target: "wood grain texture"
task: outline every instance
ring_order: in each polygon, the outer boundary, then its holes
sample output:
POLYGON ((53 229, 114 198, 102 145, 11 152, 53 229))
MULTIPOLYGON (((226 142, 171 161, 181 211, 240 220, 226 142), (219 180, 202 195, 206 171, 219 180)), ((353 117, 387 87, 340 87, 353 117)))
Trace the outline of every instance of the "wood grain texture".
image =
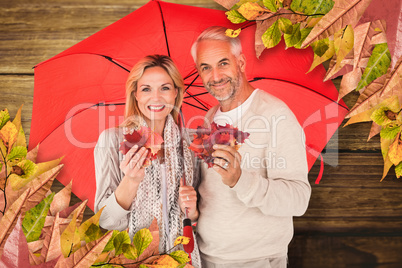
MULTIPOLYGON (((383 170, 383 164, 378 136, 367 142, 371 123, 360 123, 345 127, 341 127, 331 139, 322 154, 325 164, 322 180, 318 185, 314 183, 320 169, 320 161, 316 162, 309 174, 309 180, 312 186, 312 194, 309 207, 304 216, 294 218, 295 236, 289 247, 289 267, 318 267, 374 267, 389 268, 400 267, 402 260, 402 180, 396 179, 392 168, 384 181, 380 182, 383 170)), ((32 112, 34 85, 34 71, 33 66, 61 52, 130 13, 149 1, 146 0, 1 0, 0 8, 0 109, 8 108, 12 118, 23 103, 22 124, 28 139, 32 112)), ((169 2, 224 10, 212 0, 181 0, 169 2)), ((346 105, 351 108, 360 94, 353 92, 344 98, 346 105)), ((51 190, 57 192, 65 186, 56 180, 51 190)), ((84 214, 84 220, 92 216, 93 212, 88 207, 84 214)), ((71 205, 81 201, 73 194, 71 205)), ((332 80, 338 89, 340 84, 340 78, 332 80)))

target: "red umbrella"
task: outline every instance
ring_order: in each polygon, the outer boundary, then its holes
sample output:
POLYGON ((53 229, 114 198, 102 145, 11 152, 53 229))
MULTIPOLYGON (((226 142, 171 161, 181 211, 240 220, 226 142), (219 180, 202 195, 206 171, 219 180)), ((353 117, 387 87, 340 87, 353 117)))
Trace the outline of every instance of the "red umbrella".
MULTIPOLYGON (((195 127, 201 123, 205 111, 217 103, 213 97, 206 93, 198 76, 189 51, 193 42, 202 30, 213 25, 219 25, 234 29, 238 27, 227 20, 223 11, 155 1, 150 2, 118 21, 63 52, 35 67, 35 85, 32 122, 29 147, 32 148, 40 143, 39 161, 46 161, 65 155, 63 161, 65 167, 57 178, 65 185, 73 178, 73 191, 80 199, 88 199, 88 205, 92 210, 94 205, 95 185, 93 150, 99 135, 104 129, 116 126, 121 122, 124 114, 125 84, 130 69, 140 58, 154 53, 170 55, 178 66, 187 86, 183 107, 184 118, 187 127, 195 127)), ((325 72, 321 65, 306 75, 313 59, 312 50, 285 49, 283 42, 275 48, 265 51, 258 60, 255 56, 254 43, 255 24, 243 29, 241 36, 244 52, 247 58, 247 75, 253 86, 263 89, 280 98, 292 109, 305 131, 309 168, 313 165, 316 159, 347 113, 347 108, 343 102, 337 103, 338 93, 332 82, 322 82, 325 72)))

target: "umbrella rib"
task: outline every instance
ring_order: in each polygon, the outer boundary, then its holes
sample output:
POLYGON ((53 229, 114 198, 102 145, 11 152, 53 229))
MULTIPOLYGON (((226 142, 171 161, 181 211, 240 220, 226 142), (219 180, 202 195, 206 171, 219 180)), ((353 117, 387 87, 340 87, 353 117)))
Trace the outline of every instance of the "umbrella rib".
MULTIPOLYGON (((207 107, 202 103, 194 96, 190 93, 188 91, 189 87, 192 86, 195 81, 199 76, 198 73, 197 75, 190 83, 186 88, 183 94, 183 96, 186 92, 189 96, 190 97, 191 97, 200 104, 206 109, 207 112, 208 108, 209 107, 207 107)), ((195 107, 197 107, 196 105, 195 107)))
POLYGON ((341 104, 326 96, 321 93, 318 92, 312 89, 302 85, 292 82, 280 79, 275 78, 257 77, 250 80, 249 81, 249 82, 253 82, 261 80, 275 80, 283 82, 285 82, 297 85, 315 93, 337 104, 341 107, 349 111, 349 108, 341 104))
POLYGON ((110 57, 105 55, 99 55, 105 58, 114 64, 118 66, 128 72, 130 72, 130 70, 129 70, 116 62, 110 57))
POLYGON ((208 92, 203 92, 201 93, 195 94, 191 96, 187 96, 183 98, 185 99, 188 98, 195 97, 203 95, 208 94, 208 92))
POLYGON ((182 102, 184 103, 191 106, 199 109, 204 111, 208 111, 208 109, 207 108, 203 108, 195 105, 187 102, 185 101, 182 102))
POLYGON ((168 56, 171 57, 168 41, 167 35, 165 22, 162 10, 161 5, 159 1, 157 1, 157 3, 159 7, 161 15, 163 26, 164 34, 167 48, 168 56))

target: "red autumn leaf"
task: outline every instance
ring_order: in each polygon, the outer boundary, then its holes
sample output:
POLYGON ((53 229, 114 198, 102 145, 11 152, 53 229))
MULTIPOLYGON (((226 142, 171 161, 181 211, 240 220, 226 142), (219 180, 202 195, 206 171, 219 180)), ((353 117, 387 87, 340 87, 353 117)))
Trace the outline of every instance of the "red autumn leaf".
POLYGON ((24 234, 22 230, 21 222, 22 222, 21 216, 19 216, 18 220, 13 230, 10 234, 5 243, 3 251, 1 258, 2 264, 6 266, 3 267, 15 268, 22 267, 30 267, 29 256, 29 252, 27 242, 24 234))
POLYGON ((212 153, 214 152, 213 145, 218 144, 233 146, 237 149, 239 148, 239 144, 243 143, 248 138, 250 134, 246 132, 243 132, 227 124, 225 126, 217 125, 214 121, 209 128, 198 127, 193 141, 189 147, 195 154, 195 156, 199 158, 204 160, 207 164, 209 168, 213 166, 214 157, 212 157, 212 153))
POLYGON ((163 138, 158 134, 154 132, 150 129, 146 127, 142 127, 138 130, 134 130, 132 134, 128 133, 124 135, 124 141, 120 145, 120 151, 125 155, 135 144, 139 147, 137 148, 144 147, 148 149, 148 155, 144 163, 144 166, 149 166, 152 160, 156 159, 158 151, 159 151, 163 142, 163 138))

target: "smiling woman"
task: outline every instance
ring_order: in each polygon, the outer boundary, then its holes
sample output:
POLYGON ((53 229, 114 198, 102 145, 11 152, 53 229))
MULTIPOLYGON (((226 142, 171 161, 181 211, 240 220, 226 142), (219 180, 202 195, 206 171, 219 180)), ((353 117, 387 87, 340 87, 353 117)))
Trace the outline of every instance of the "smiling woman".
MULTIPOLYGON (((193 158, 179 128, 178 112, 182 104, 184 85, 183 80, 175 64, 168 56, 158 55, 150 55, 140 60, 132 69, 128 77, 126 85, 126 103, 125 120, 120 127, 105 130, 100 136, 94 151, 96 181, 95 212, 105 206, 99 221, 101 227, 111 230, 124 230, 128 228, 131 237, 140 230, 149 226, 156 217, 160 233, 159 252, 167 252, 173 248, 175 239, 183 234, 183 220, 187 214, 193 222, 198 219, 197 195, 193 186, 196 182, 193 173, 193 158), (158 153, 157 157, 149 166, 145 166, 144 162, 149 153, 145 146, 135 145, 124 155, 119 150, 119 146, 124 140, 124 134, 131 133, 145 127, 151 128, 155 132, 163 137, 162 149, 158 153), (181 181, 182 177, 186 180, 185 185, 181 181)), ((197 246, 191 255, 195 267, 199 267, 199 254, 197 246)))

